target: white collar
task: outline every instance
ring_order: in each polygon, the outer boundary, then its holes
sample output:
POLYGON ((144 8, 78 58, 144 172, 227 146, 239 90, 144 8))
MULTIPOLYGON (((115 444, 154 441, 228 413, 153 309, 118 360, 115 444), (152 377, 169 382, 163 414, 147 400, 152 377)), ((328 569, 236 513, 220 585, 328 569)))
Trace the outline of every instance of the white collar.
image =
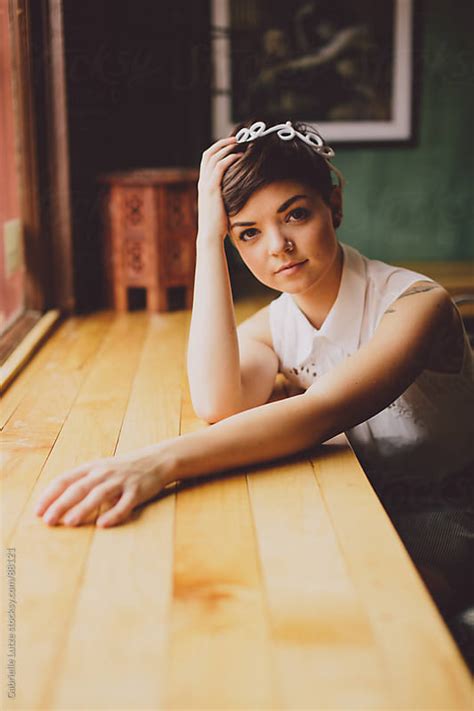
POLYGON ((290 294, 288 294, 289 301, 293 306, 304 334, 305 352, 310 350, 315 339, 323 337, 340 347, 348 354, 352 354, 358 350, 360 343, 361 328, 364 311, 366 288, 366 265, 364 259, 358 250, 344 243, 340 242, 344 254, 341 279, 338 294, 320 329, 314 327, 303 312, 298 306, 290 294))

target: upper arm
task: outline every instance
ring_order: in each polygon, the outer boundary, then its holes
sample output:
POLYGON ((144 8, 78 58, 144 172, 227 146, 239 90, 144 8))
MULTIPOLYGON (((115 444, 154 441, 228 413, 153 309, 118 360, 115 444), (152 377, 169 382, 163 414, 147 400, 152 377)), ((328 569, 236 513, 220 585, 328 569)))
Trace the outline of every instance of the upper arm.
POLYGON ((238 338, 243 400, 244 404, 243 409, 249 409, 267 402, 274 388, 276 376, 278 372, 278 357, 273 349, 269 321, 269 306, 265 306, 239 325, 237 329, 238 338))
POLYGON ((336 434, 368 419, 384 409, 407 389, 429 362, 430 352, 439 330, 444 328, 452 314, 452 303, 447 291, 435 282, 417 282, 397 298, 385 312, 371 340, 311 385, 304 396, 315 398, 315 404, 328 420, 329 430, 336 434))

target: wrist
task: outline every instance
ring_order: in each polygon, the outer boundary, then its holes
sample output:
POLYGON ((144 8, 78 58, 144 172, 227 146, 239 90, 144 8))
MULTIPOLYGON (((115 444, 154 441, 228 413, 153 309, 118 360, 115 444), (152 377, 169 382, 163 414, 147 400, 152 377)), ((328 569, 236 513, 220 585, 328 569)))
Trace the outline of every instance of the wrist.
POLYGON ((153 471, 160 483, 163 487, 175 481, 177 477, 177 456, 175 442, 179 437, 167 439, 155 444, 142 448, 139 453, 147 461, 149 466, 153 471))
POLYGON ((205 248, 213 247, 216 245, 220 247, 223 247, 225 239, 227 232, 221 235, 217 232, 213 232, 208 230, 198 230, 196 241, 197 248, 202 246, 205 248))

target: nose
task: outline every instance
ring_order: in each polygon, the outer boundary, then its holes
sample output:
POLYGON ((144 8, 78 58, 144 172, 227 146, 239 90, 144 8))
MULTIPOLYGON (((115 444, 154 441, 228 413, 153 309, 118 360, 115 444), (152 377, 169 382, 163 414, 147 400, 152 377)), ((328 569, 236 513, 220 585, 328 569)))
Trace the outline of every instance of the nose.
POLYGON ((288 241, 289 239, 284 233, 279 226, 275 226, 270 230, 268 240, 268 246, 269 254, 273 256, 278 255, 288 250, 288 241))

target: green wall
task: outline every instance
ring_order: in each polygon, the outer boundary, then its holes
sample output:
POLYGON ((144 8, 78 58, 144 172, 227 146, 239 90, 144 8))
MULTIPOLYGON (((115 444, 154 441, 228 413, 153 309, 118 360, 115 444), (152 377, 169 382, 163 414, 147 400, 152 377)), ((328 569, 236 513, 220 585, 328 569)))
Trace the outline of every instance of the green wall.
POLYGON ((344 222, 338 230, 339 239, 354 246, 369 257, 386 261, 423 260, 459 260, 474 258, 473 219, 473 138, 474 132, 473 89, 474 56, 472 40, 473 3, 469 0, 450 3, 445 0, 424 1, 420 4, 421 22, 421 45, 415 51, 415 63, 419 62, 419 76, 418 85, 420 89, 417 145, 413 147, 395 146, 388 148, 349 148, 336 150, 334 164, 341 169, 347 181, 344 191, 344 222))

